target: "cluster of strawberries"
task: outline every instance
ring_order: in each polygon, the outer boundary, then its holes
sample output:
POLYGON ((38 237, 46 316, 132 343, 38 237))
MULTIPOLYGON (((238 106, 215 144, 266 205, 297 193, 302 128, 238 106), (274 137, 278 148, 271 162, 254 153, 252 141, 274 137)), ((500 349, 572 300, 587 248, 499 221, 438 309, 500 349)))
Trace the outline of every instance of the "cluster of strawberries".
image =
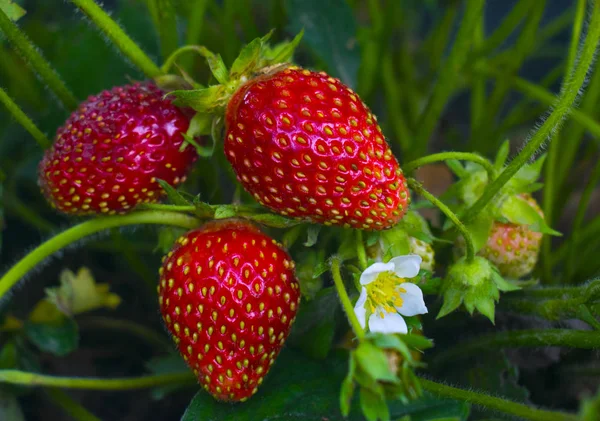
MULTIPOLYGON (((405 178, 381 131, 376 118, 352 90, 327 74, 287 65, 258 75, 238 87, 226 104, 224 147, 225 153, 243 187, 261 204, 282 215, 321 224, 368 230, 383 230, 393 227, 406 213, 410 200, 405 178)), ((254 394, 274 361, 289 333, 300 303, 300 293, 292 259, 282 246, 249 223, 238 220, 210 222, 182 236, 163 260, 158 288, 160 308, 165 322, 181 353, 205 389, 219 400, 242 401, 254 394)), ((156 202, 164 195, 159 179, 175 186, 184 182, 198 155, 185 138, 193 114, 187 107, 179 108, 151 81, 111 89, 86 100, 58 131, 54 145, 46 153, 39 167, 39 182, 45 196, 55 209, 72 215, 115 214, 131 211, 139 204, 156 202)), ((494 261, 503 235, 516 253, 532 235, 515 228, 498 225, 485 252, 494 261)), ((422 243, 415 248, 422 249, 429 245, 422 243)))

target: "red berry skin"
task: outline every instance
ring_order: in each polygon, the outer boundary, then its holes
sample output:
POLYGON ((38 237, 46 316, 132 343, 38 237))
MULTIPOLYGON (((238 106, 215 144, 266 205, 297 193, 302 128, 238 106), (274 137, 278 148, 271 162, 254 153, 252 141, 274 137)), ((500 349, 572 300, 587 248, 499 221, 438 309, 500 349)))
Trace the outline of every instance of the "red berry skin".
MULTIPOLYGON (((533 271, 538 259, 542 237, 542 233, 532 231, 528 226, 510 223, 506 223, 494 222, 490 235, 486 244, 479 252, 478 254, 490 260, 499 270, 502 275, 511 278, 519 278, 529 274, 533 271)), ((522 195, 522 196, 543 218, 543 212, 540 208, 535 200, 529 195, 522 195)))
POLYGON ((225 153, 243 186, 260 203, 283 215, 319 223, 370 230, 386 229, 396 224, 406 212, 410 200, 404 176, 383 135, 375 117, 352 90, 339 81, 322 72, 318 73, 293 67, 258 77, 239 88, 228 104, 226 115, 225 153))
POLYGON ((165 323, 184 359, 197 376, 201 386, 217 399, 224 401, 244 401, 256 392, 286 340, 300 303, 300 289, 294 273, 294 263, 281 245, 248 223, 228 220, 212 222, 181 237, 172 251, 168 253, 160 270, 160 283, 158 288, 160 309, 165 323))
POLYGON ((156 179, 162 179, 174 186, 184 181, 197 155, 192 147, 188 146, 181 153, 179 150, 184 140, 182 135, 189 127, 189 118, 184 111, 173 105, 169 99, 163 99, 164 92, 151 83, 137 83, 111 89, 90 97, 69 117, 64 126, 58 129, 54 144, 45 154, 39 165, 39 184, 43 193, 53 207, 64 213, 79 215, 123 213, 141 203, 149 203, 158 201, 163 192, 156 179))

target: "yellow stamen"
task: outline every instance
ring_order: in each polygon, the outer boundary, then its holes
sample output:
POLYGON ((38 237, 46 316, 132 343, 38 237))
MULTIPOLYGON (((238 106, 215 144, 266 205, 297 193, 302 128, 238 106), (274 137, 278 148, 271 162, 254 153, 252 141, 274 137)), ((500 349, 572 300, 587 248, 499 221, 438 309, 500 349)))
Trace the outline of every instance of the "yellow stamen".
POLYGON ((406 293, 405 289, 399 287, 399 285, 407 281, 403 278, 401 278, 391 271, 387 271, 379 274, 377 278, 371 283, 365 286, 367 291, 367 300, 371 313, 375 313, 378 308, 380 312, 379 316, 383 319, 384 312, 389 313, 397 312, 396 308, 402 307, 403 301, 400 293, 406 293))

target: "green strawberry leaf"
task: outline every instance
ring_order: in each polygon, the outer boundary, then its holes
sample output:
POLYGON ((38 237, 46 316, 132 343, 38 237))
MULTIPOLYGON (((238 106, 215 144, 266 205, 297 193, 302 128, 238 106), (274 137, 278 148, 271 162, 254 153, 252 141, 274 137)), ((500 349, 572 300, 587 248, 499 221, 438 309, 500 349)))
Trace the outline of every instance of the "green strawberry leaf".
POLYGON ((24 326, 24 332, 28 339, 42 351, 50 353, 57 356, 65 356, 76 350, 79 344, 79 333, 77 324, 73 319, 66 317, 59 323, 38 323, 27 321, 24 326))
POLYGON ((0 8, 8 17, 11 21, 15 22, 25 15, 28 12, 12 0, 0 0, 0 8))
POLYGON ((357 28, 356 18, 348 2, 344 0, 330 0, 325 2, 321 0, 286 0, 287 13, 290 18, 289 32, 297 33, 305 29, 304 41, 325 64, 329 73, 339 78, 346 84, 352 88, 356 87, 357 77, 361 57, 359 44, 356 38, 357 28))
POLYGON ((165 192, 170 202, 175 205, 182 206, 187 206, 191 203, 180 194, 175 188, 165 181, 160 179, 156 180, 165 192))
POLYGON ((496 156, 494 164, 494 168, 498 171, 502 170, 505 164, 509 154, 510 150, 510 142, 509 140, 505 140, 500 147, 496 156))
POLYGON ((516 224, 528 225, 534 230, 546 234, 558 236, 562 235, 561 233, 549 227, 546 223, 544 218, 525 200, 519 196, 514 195, 505 199, 500 209, 501 216, 505 218, 510 222, 516 224))
POLYGON ((361 409, 365 417, 369 421, 375 421, 382 420, 387 421, 391 419, 385 397, 385 393, 382 386, 372 388, 361 387, 359 391, 360 403, 361 409))

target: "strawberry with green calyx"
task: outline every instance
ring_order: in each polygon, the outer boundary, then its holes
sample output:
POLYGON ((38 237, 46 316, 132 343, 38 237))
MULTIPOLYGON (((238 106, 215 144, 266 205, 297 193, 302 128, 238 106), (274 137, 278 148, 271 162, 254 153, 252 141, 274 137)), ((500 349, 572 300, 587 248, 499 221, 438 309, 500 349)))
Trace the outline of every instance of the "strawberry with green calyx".
POLYGON ((224 401, 245 401, 257 391, 288 336, 300 302, 300 289, 294 273, 294 263, 284 249, 274 240, 262 233, 252 224, 239 220, 222 220, 209 223, 180 237, 175 247, 166 255, 162 265, 158 290, 160 309, 165 323, 185 361, 194 371, 201 385, 215 398, 224 401))
POLYGON ((442 283, 440 292, 444 302, 436 318, 441 318, 457 309, 462 303, 467 311, 472 315, 475 309, 493 322, 495 318, 495 304, 499 299, 499 292, 516 291, 520 288, 503 279, 496 267, 483 257, 477 256, 470 263, 464 256, 450 267, 442 283))
MULTIPOLYGON (((542 234, 561 235, 546 224, 543 213, 530 194, 541 186, 538 180, 545 157, 541 157, 536 161, 523 167, 500 191, 492 202, 473 220, 466 224, 472 235, 475 251, 492 261, 499 268, 501 275, 512 278, 518 278, 531 273, 537 261, 542 234)), ((451 166, 460 179, 445 195, 446 201, 454 201, 454 210, 459 214, 474 204, 481 196, 489 182, 487 172, 478 164, 469 163, 464 167, 454 162, 451 166)), ((494 165, 497 170, 501 170, 508 152, 508 144, 504 144, 500 151, 494 165)), ((458 238, 456 245, 459 250, 464 248, 463 238, 458 238)))
POLYGON ((56 139, 51 148, 46 151, 39 165, 39 184, 43 193, 53 207, 64 213, 79 215, 125 213, 141 203, 152 203, 158 201, 164 192, 158 181, 163 180, 168 184, 177 185, 184 181, 197 156, 193 149, 186 144, 183 137, 190 125, 189 115, 164 98, 165 92, 151 83, 136 83, 105 91, 84 101, 57 132, 56 139))
POLYGON ((322 72, 318 73, 277 62, 289 59, 294 45, 299 41, 298 36, 289 46, 270 51, 264 39, 257 39, 244 48, 228 73, 218 56, 209 59, 214 76, 221 83, 201 90, 174 92, 176 103, 194 108, 202 118, 211 118, 215 121, 225 117, 225 153, 242 185, 257 201, 282 215, 317 223, 369 230, 381 230, 392 227, 402 218, 408 207, 410 200, 404 176, 383 135, 375 117, 353 91, 339 81, 322 72))

